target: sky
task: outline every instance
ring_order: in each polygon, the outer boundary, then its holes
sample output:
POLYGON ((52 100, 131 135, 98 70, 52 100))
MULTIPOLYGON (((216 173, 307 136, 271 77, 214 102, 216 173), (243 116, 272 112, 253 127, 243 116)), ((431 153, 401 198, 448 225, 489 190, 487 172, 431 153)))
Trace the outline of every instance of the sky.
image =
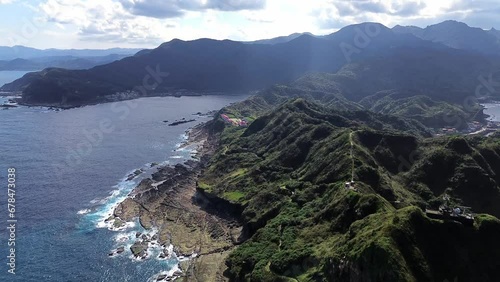
POLYGON ((329 34, 347 25, 364 22, 378 22, 390 27, 397 25, 413 25, 424 27, 451 19, 464 22, 472 26, 486 29, 495 28, 500 29, 500 1, 495 0, 315 0, 121 0, 0 0, 0 46, 22 45, 38 48, 73 48, 78 49, 89 48, 98 49, 118 47, 151 48, 175 38, 190 40, 201 38, 226 39, 245 41, 277 37, 298 32, 310 32, 317 35, 329 34))

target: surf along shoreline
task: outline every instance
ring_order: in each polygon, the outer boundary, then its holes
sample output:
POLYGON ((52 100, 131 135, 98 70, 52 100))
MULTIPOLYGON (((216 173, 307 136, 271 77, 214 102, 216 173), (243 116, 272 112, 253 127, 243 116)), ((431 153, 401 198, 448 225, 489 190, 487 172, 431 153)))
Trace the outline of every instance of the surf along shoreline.
POLYGON ((197 179, 218 147, 218 136, 214 133, 210 121, 198 125, 186 132, 188 139, 176 150, 184 150, 192 148, 192 158, 187 160, 182 164, 158 166, 157 171, 149 178, 144 178, 128 195, 124 200, 119 202, 113 209, 112 215, 103 222, 110 230, 121 231, 137 223, 146 231, 136 233, 134 244, 130 246, 121 246, 111 252, 110 256, 120 255, 131 252, 134 259, 142 260, 156 257, 160 259, 177 259, 178 265, 172 269, 161 271, 149 280, 154 281, 172 281, 178 279, 184 281, 213 281, 221 278, 226 268, 225 260, 231 251, 241 241, 243 228, 238 217, 233 211, 234 207, 230 204, 205 194, 197 186, 197 179))

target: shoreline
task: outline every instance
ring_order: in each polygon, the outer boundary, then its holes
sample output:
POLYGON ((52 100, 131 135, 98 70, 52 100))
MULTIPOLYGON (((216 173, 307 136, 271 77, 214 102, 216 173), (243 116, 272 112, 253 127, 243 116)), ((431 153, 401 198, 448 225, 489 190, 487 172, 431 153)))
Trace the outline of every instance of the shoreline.
POLYGON ((225 266, 224 262, 241 234, 242 227, 238 223, 237 219, 229 217, 223 212, 211 207, 208 199, 198 193, 197 186, 198 177, 206 164, 210 155, 214 154, 217 144, 217 139, 210 134, 206 123, 201 123, 186 131, 186 139, 173 151, 192 149, 190 159, 185 160, 182 164, 157 166, 157 171, 148 178, 144 178, 128 195, 124 200, 119 202, 113 208, 113 215, 106 220, 109 226, 120 226, 126 228, 129 222, 135 221, 146 230, 158 230, 146 238, 138 238, 130 249, 136 258, 150 258, 149 245, 154 237, 157 241, 157 245, 164 249, 173 245, 173 253, 168 254, 178 259, 178 270, 167 274, 163 269, 157 276, 150 278, 154 281, 171 281, 184 278, 189 282, 193 278, 203 281, 212 281, 217 277, 221 277, 225 266), (219 267, 214 268, 214 261, 219 267))
POLYGON ((15 96, 18 104, 22 106, 29 107, 44 107, 64 110, 84 107, 110 103, 120 102, 134 100, 144 98, 167 97, 172 97, 176 98, 187 97, 214 96, 239 96, 250 95, 249 92, 240 92, 236 93, 232 92, 204 92, 200 93, 196 92, 174 93, 159 93, 154 95, 138 96, 134 96, 125 98, 107 99, 90 101, 85 103, 77 104, 46 103, 40 102, 33 103, 23 102, 22 100, 22 96, 19 91, 14 91, 10 92, 4 91, 6 92, 0 92, 0 96, 15 96))
MULTIPOLYGON (((500 121, 497 116, 497 115, 490 113, 484 113, 484 110, 492 109, 496 108, 500 108, 500 102, 488 102, 490 103, 485 103, 481 104, 483 107, 483 112, 485 116, 486 121, 490 122, 494 122, 496 123, 500 122, 500 121), (495 106, 490 106, 490 105, 494 105, 495 106), (491 107, 488 107, 489 106, 491 107)), ((500 110, 499 111, 500 113, 500 110)))

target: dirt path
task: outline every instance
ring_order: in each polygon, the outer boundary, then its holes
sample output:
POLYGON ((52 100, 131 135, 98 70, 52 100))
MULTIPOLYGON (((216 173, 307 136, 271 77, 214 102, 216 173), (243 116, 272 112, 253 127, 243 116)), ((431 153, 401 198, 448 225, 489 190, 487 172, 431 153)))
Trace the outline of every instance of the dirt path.
POLYGON ((350 143, 350 155, 352 164, 351 169, 351 182, 355 181, 354 180, 354 171, 355 167, 354 156, 353 149, 354 151, 353 133, 355 132, 351 131, 349 135, 350 143))

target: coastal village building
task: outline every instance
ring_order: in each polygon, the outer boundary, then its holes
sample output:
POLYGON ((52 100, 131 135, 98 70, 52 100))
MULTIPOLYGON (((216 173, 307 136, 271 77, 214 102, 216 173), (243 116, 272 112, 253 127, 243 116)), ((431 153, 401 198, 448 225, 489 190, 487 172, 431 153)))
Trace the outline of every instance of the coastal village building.
POLYGON ((231 124, 235 126, 246 127, 248 126, 248 122, 246 120, 237 118, 231 118, 227 115, 225 114, 221 114, 221 118, 226 122, 231 124))

